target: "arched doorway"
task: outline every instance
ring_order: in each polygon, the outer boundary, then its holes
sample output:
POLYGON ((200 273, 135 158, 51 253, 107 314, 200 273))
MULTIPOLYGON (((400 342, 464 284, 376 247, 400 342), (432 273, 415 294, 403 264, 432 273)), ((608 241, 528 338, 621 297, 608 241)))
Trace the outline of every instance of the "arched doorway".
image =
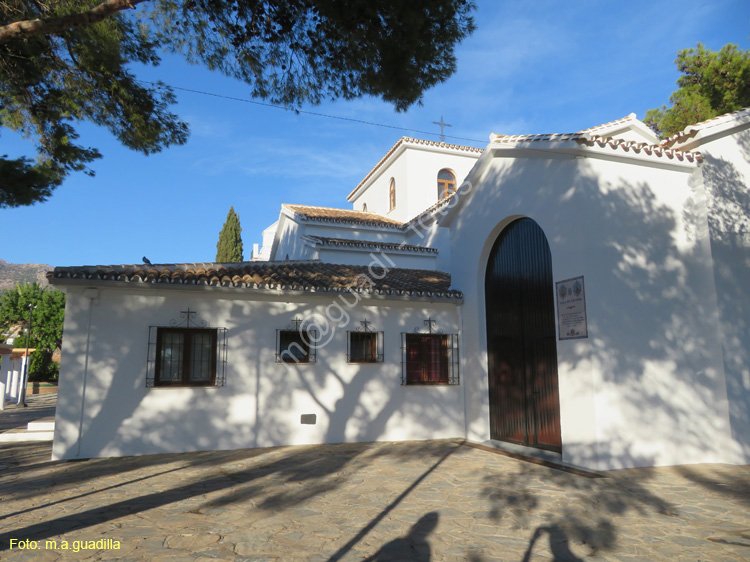
POLYGON ((513 222, 500 233, 491 250, 485 275, 485 293, 489 378, 490 429, 492 439, 503 440, 561 452, 561 445, 553 282, 550 250, 546 237, 537 223, 526 217, 513 222))

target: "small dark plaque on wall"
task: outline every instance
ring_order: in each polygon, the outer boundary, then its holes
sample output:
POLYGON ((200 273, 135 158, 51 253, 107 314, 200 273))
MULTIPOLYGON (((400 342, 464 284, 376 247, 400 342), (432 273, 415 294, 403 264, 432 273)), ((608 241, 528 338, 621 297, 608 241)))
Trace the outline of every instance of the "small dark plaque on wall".
POLYGON ((315 425, 316 423, 316 414, 302 414, 300 423, 303 424, 311 425, 315 425))

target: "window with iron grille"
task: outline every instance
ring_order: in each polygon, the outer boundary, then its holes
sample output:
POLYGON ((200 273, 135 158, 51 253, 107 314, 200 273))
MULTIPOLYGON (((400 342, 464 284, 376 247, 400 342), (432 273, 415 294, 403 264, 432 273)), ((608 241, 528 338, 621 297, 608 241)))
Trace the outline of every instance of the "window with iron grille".
POLYGON ((227 359, 227 328, 211 328, 208 322, 194 318, 197 313, 188 309, 180 312, 180 320, 174 319, 169 322, 170 326, 149 326, 146 387, 198 387, 225 386, 227 359))
POLYGON ((348 342, 347 361, 350 363, 370 363, 383 362, 383 332, 359 331, 351 331, 347 333, 348 337, 348 342))
POLYGON ((459 385, 458 356, 458 338, 456 334, 421 333, 402 333, 402 385, 459 385))
POLYGON ((287 329, 281 330, 277 330, 276 345, 276 362, 288 364, 312 363, 316 363, 316 352, 315 343, 317 340, 317 332, 312 329, 302 329, 300 326, 301 320, 296 319, 292 321, 293 327, 291 326, 287 329))
POLYGON ((157 332, 154 386, 212 386, 216 384, 217 350, 217 330, 213 329, 179 328, 166 328, 158 327, 157 332))

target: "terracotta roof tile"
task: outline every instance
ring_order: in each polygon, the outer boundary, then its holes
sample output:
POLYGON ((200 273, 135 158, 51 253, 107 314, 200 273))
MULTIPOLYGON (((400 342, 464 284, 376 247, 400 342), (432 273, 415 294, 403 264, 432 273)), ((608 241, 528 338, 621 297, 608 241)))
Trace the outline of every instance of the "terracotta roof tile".
POLYGON ((724 114, 689 126, 683 130, 673 135, 662 141, 661 145, 665 147, 670 147, 676 143, 681 142, 686 140, 703 130, 736 122, 736 121, 745 117, 750 117, 750 107, 724 114))
POLYGON ((433 253, 437 254, 438 250, 434 248, 412 245, 401 243, 351 239, 334 238, 309 235, 307 237, 323 246, 336 247, 356 247, 373 249, 399 250, 424 253, 433 253))
POLYGON ((514 135, 503 135, 495 134, 491 135, 491 143, 509 144, 539 142, 574 141, 591 147, 595 146, 650 156, 661 157, 683 161, 698 162, 702 160, 700 152, 673 150, 659 144, 651 144, 644 142, 630 141, 618 138, 606 137, 583 132, 560 134, 514 135))
POLYGON ((590 141, 581 141, 588 146, 608 147, 615 150, 622 150, 630 152, 674 160, 693 162, 697 163, 703 160, 700 152, 694 151, 684 151, 675 149, 671 149, 659 144, 654 145, 643 142, 627 141, 622 139, 606 138, 598 136, 594 136, 590 141))
POLYGON ((620 125, 636 122, 637 118, 635 113, 631 113, 625 117, 588 128, 572 133, 537 134, 529 135, 508 135, 494 134, 490 135, 491 142, 508 142, 531 141, 565 140, 590 139, 596 136, 607 136, 605 135, 599 135, 599 133, 617 128, 620 125))
POLYGON ((628 123, 635 122, 637 119, 635 112, 625 116, 625 117, 585 129, 577 132, 580 133, 597 133, 606 130, 614 128, 620 125, 624 125, 628 123))
POLYGON ((646 142, 631 141, 606 135, 606 131, 631 122, 638 122, 635 114, 631 113, 626 117, 573 133, 538 134, 528 135, 508 135, 494 134, 490 135, 490 143, 508 144, 542 142, 552 142, 573 141, 593 147, 608 148, 652 156, 691 162, 700 162, 702 158, 699 152, 672 150, 663 142, 659 144, 650 144, 646 142))
POLYGON ((451 299, 462 298, 462 292, 450 288, 451 278, 449 274, 437 271, 399 268, 394 268, 370 272, 368 266, 360 266, 333 264, 314 261, 293 261, 289 262, 244 262, 228 264, 214 263, 136 265, 113 265, 57 267, 46 275, 51 284, 63 285, 78 282, 120 282, 137 284, 195 285, 242 288, 246 289, 317 292, 342 292, 355 291, 369 294, 403 296, 423 296, 440 299, 451 299))
POLYGON ((311 220, 325 222, 346 223, 393 228, 398 228, 402 226, 401 222, 373 213, 348 209, 342 209, 312 206, 285 204, 283 206, 291 210, 297 215, 304 220, 311 220))
POLYGON ((591 138, 590 137, 589 133, 580 132, 576 133, 565 133, 543 134, 515 135, 492 134, 489 140, 493 143, 506 143, 527 142, 550 141, 563 141, 585 139, 591 138))

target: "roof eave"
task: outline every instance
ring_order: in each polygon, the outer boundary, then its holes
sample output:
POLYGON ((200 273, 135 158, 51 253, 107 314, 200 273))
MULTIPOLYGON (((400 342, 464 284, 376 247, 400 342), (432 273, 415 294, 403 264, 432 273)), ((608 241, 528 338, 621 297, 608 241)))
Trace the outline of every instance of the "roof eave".
POLYGON ((219 285, 203 283, 177 283, 111 280, 99 279, 52 278, 50 284, 57 286, 126 289, 194 291, 214 291, 227 292, 250 291, 261 295, 282 297, 293 296, 334 296, 342 294, 357 294, 366 299, 452 302, 458 304, 463 303, 463 293, 452 289, 445 291, 408 291, 404 290, 354 291, 347 288, 336 288, 312 287, 308 289, 267 287, 267 286, 250 287, 243 284, 223 284, 219 285))
POLYGON ((520 156, 521 151, 536 154, 542 154, 546 152, 556 155, 563 155, 591 157, 603 157, 609 159, 623 160, 671 166, 695 168, 703 157, 697 152, 666 148, 659 145, 651 145, 611 138, 593 137, 589 139, 581 138, 574 140, 556 140, 552 139, 538 140, 531 140, 512 142, 492 143, 489 149, 494 155, 503 153, 512 156, 514 152, 520 156))

